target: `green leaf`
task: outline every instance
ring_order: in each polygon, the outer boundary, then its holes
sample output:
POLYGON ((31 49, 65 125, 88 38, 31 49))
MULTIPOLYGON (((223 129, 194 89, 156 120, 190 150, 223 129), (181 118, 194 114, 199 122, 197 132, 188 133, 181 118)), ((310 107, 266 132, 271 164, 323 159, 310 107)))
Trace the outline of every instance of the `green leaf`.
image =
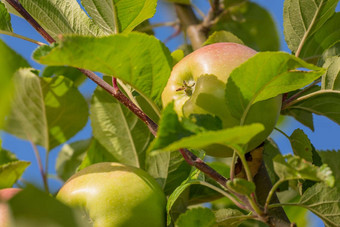
POLYGON ((291 106, 287 107, 288 110, 293 110, 297 109, 306 111, 327 117, 338 124, 340 124, 340 91, 325 90, 321 90, 304 96, 299 98, 293 102, 291 106))
POLYGON ((91 141, 90 146, 87 148, 86 153, 81 163, 76 170, 77 171, 79 171, 83 169, 88 166, 92 165, 96 163, 105 162, 118 162, 118 160, 114 158, 112 154, 103 147, 96 139, 92 138, 91 141))
POLYGON ((227 182, 227 184, 228 188, 229 188, 235 192, 245 195, 251 196, 249 195, 254 192, 256 187, 254 183, 241 178, 234 178, 234 179, 227 182))
POLYGON ((154 101, 161 108, 161 94, 165 86, 170 75, 172 61, 169 50, 158 40, 155 37, 133 32, 127 35, 118 35, 99 38, 91 37, 69 36, 65 36, 60 44, 55 47, 40 47, 34 54, 34 58, 42 64, 53 65, 65 65, 97 71, 109 75, 114 76, 129 84, 139 92, 144 97, 150 102, 154 101))
POLYGON ((327 151, 320 151, 317 153, 321 156, 322 162, 323 163, 327 164, 331 169, 335 178, 335 185, 340 191, 340 170, 339 165, 340 155, 340 151, 338 151, 332 150, 334 151, 329 150, 327 151))
POLYGON ((283 52, 263 52, 255 55, 239 67, 232 71, 226 87, 226 95, 227 103, 233 115, 239 119, 241 119, 247 114, 250 106, 257 102, 271 98, 281 94, 296 90, 309 84, 319 77, 324 73, 323 69, 307 63, 298 58, 283 52), (296 70, 299 68, 306 68, 315 71, 306 71, 296 70))
POLYGON ((85 81, 87 77, 81 72, 78 69, 70 67, 64 66, 47 66, 43 71, 41 75, 44 77, 64 76, 65 77, 73 81, 74 85, 77 87, 78 87, 85 81))
POLYGON ((284 11, 283 15, 284 19, 284 33, 286 41, 289 47, 294 53, 301 50, 302 46, 304 45, 307 38, 320 29, 327 20, 334 14, 335 10, 338 0, 286 0, 284 3, 284 11))
POLYGON ((77 141, 70 144, 65 144, 61 149, 58 155, 56 162, 56 171, 59 177, 65 181, 74 174, 75 174, 77 168, 80 164, 82 161, 91 142, 91 138, 87 140, 77 141))
MULTIPOLYGON (((340 19, 340 12, 338 12, 333 15, 320 29, 316 31, 314 35, 307 40, 301 51, 300 57, 303 58, 307 59, 308 58, 312 60, 321 57, 325 50, 326 50, 340 40, 340 29, 338 25, 338 23, 340 19)), ((336 3, 336 0, 332 0, 333 2, 335 1, 336 3)))
POLYGON ((3 188, 8 188, 12 187, 15 182, 19 179, 24 172, 26 168, 30 165, 30 162, 25 161, 21 161, 17 160, 19 161, 12 161, 5 164, 1 164, 0 167, 0 189, 3 188))
POLYGON ((105 33, 91 20, 81 8, 77 1, 71 0, 65 0, 61 1, 55 0, 20 0, 20 2, 23 6, 36 21, 55 39, 61 34, 72 34, 87 35, 94 36, 105 35, 105 33))
POLYGON ((173 66, 177 64, 179 61, 183 59, 185 55, 184 56, 184 51, 180 49, 176 49, 178 50, 173 51, 171 54, 173 61, 173 66))
POLYGON ((14 99, 12 105, 12 109, 6 122, 6 131, 22 139, 25 139, 42 146, 49 150, 65 142, 83 128, 88 120, 88 109, 86 101, 81 94, 73 85, 71 81, 61 76, 52 78, 40 78, 30 69, 19 69, 13 78, 16 86, 14 99))
POLYGON ((234 209, 228 208, 224 208, 226 209, 221 209, 216 211, 215 215, 218 226, 223 227, 238 227, 240 223, 241 223, 245 220, 249 219, 249 216, 244 215, 241 211, 234 209))
POLYGON ((281 153, 277 145, 273 140, 270 139, 265 141, 263 153, 263 160, 270 179, 272 184, 276 184, 274 183, 277 182, 279 178, 275 172, 274 169, 273 160, 276 155, 280 155, 281 153))
POLYGON ((190 5, 191 3, 191 1, 189 0, 167 0, 167 1, 175 3, 183 4, 190 5))
POLYGON ((84 212, 69 207, 65 205, 51 196, 29 185, 29 186, 12 198, 9 202, 10 207, 13 218, 15 224, 13 226, 27 227, 46 226, 80 227, 89 227, 90 223, 84 216, 84 212))
MULTIPOLYGON (((14 155, 16 154, 11 153, 11 152, 1 148, 1 145, 0 148, 0 165, 5 164, 9 162, 16 161, 18 160, 16 156, 14 155)), ((1 144, 1 139, 0 141, 0 146, 1 144)))
POLYGON ((316 184, 307 190, 302 196, 298 204, 297 205, 305 208, 309 210, 315 214, 322 219, 326 227, 334 227, 339 226, 340 220, 340 194, 337 188, 330 188, 323 184, 319 183, 320 184, 316 184))
POLYGON ((326 68, 327 70, 326 74, 324 75, 323 75, 322 79, 321 88, 323 89, 338 90, 339 92, 340 88, 340 56, 333 56, 335 57, 331 57, 327 58, 323 66, 323 68, 326 68))
POLYGON ((175 226, 178 227, 211 227, 215 226, 215 217, 213 212, 209 208, 197 207, 198 208, 193 208, 180 215, 176 222, 175 226))
POLYGON ((15 71, 21 67, 29 67, 29 65, 25 59, 23 58, 8 46, 0 38, 0 95, 1 99, 0 118, 0 128, 3 128, 3 124, 5 117, 10 110, 11 102, 14 91, 14 84, 12 80, 11 80, 13 75, 15 71))
POLYGON ((313 115, 311 112, 301 109, 296 109, 290 108, 288 109, 281 112, 281 113, 285 115, 289 115, 293 117, 298 121, 304 125, 309 128, 313 131, 314 131, 313 115))
POLYGON ((304 131, 300 129, 296 129, 291 135, 290 137, 290 141, 293 151, 295 155, 299 156, 309 162, 311 162, 313 161, 312 156, 312 146, 310 141, 304 131))
POLYGON ((12 32, 13 28, 12 30, 11 21, 11 17, 7 10, 4 3, 0 2, 0 30, 12 32))
POLYGON ((268 11, 264 8, 255 3, 249 1, 241 4, 237 0, 238 6, 235 7, 231 6, 230 11, 221 18, 217 24, 217 25, 212 28, 212 31, 216 31, 223 30, 230 32, 235 35, 242 40, 244 44, 256 50, 261 51, 274 51, 279 50, 279 45, 280 45, 278 32, 274 21, 272 17, 268 11))
POLYGON ((82 3, 89 15, 93 20, 105 33, 110 34, 125 32, 131 32, 134 28, 145 20, 151 18, 154 14, 156 10, 157 0, 141 0, 137 1, 133 0, 127 0, 123 1, 115 0, 81 0, 82 3))
POLYGON ((212 35, 211 34, 205 42, 204 42, 203 46, 215 43, 224 42, 229 42, 238 43, 244 45, 244 43, 236 36, 232 33, 227 31, 215 31, 212 35))
POLYGON ((92 98, 90 112, 91 112, 90 117, 93 131, 93 135, 104 148, 111 153, 114 158, 120 162, 126 164, 142 168, 145 166, 145 151, 151 138, 150 132, 145 124, 140 119, 103 89, 98 87, 95 91, 92 98))
POLYGON ((318 167, 309 162, 308 162, 301 158, 297 156, 287 155, 283 156, 278 154, 274 159, 274 169, 276 173, 279 177, 281 181, 290 180, 303 179, 315 181, 322 181, 329 186, 333 187, 334 183, 334 177, 330 168, 325 164, 320 167, 318 167))

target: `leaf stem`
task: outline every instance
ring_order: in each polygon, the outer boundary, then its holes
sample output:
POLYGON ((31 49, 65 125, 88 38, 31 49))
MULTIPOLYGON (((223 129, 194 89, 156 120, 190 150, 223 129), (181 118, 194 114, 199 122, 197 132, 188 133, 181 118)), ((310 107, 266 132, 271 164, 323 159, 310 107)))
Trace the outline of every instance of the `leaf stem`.
POLYGON ((275 130, 279 132, 283 135, 290 141, 290 137, 284 132, 278 128, 276 127, 274 127, 275 130))
POLYGON ((268 194, 264 207, 264 212, 267 213, 268 211, 268 207, 272 197, 279 186, 280 184, 284 182, 284 180, 281 180, 281 179, 277 181, 273 186, 268 194))
POLYGON ((321 81, 320 80, 319 78, 318 80, 316 80, 312 83, 301 90, 293 95, 289 98, 283 101, 282 107, 281 110, 283 110, 290 106, 291 104, 292 106, 293 101, 294 101, 298 98, 304 93, 312 88, 321 81))
POLYGON ((206 186, 216 191, 217 192, 218 192, 223 195, 229 199, 237 206, 242 209, 246 210, 247 208, 233 197, 232 195, 225 191, 213 185, 203 181, 198 182, 202 185, 206 186))
POLYGON ((18 34, 12 32, 1 30, 0 29, 0 34, 2 34, 10 36, 24 40, 35 44, 40 45, 38 46, 46 45, 46 44, 32 39, 18 34))
POLYGON ((235 176, 235 165, 237 156, 236 149, 235 151, 234 149, 231 163, 230 170, 230 179, 233 180, 235 176))
POLYGON ((187 163, 190 165, 195 167, 213 179, 220 184, 225 188, 228 180, 217 172, 203 161, 187 149, 181 149, 179 150, 182 155, 187 163))
MULTIPOLYGON (((253 182, 253 179, 252 174, 250 170, 249 166, 246 160, 245 155, 240 154, 238 155, 241 161, 246 174, 247 178, 248 181, 253 182)), ((239 151, 238 153, 240 153, 239 151)))
MULTIPOLYGON (((34 142, 33 143, 31 139, 28 135, 29 140, 31 144, 37 161, 40 173, 43 181, 44 187, 46 192, 49 193, 49 189, 48 185, 47 176, 46 171, 47 173, 47 168, 44 172, 44 170, 42 162, 41 157, 37 148, 37 147, 34 142)), ((46 157, 48 154, 49 153, 46 153, 46 157)), ((47 161, 47 158, 46 159, 47 161)))

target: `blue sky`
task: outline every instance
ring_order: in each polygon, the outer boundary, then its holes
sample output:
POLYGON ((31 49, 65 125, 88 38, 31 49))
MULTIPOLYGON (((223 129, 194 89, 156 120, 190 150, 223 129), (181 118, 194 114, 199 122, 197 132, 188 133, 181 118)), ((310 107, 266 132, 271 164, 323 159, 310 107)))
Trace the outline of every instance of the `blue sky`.
MULTIPOLYGON (((314 116, 315 122, 315 132, 314 132, 300 124, 291 118, 287 118, 284 125, 279 127, 289 135, 297 128, 303 129, 307 134, 309 138, 317 149, 321 150, 332 149, 340 149, 340 143, 339 139, 340 131, 340 126, 324 117, 314 116)), ((37 163, 35 159, 31 145, 25 141, 19 140, 12 136, 2 133, 3 148, 10 150, 16 154, 19 159, 32 161, 31 165, 25 173, 23 179, 34 183, 42 188, 42 184, 37 163)), ((283 33, 283 21, 282 17, 283 7, 283 0, 254 0, 258 3, 269 10, 277 24, 280 35, 282 51, 290 52, 284 40, 283 33)), ((6 36, 0 35, 1 38, 10 46, 27 59, 32 66, 38 69, 43 68, 39 64, 31 60, 31 53, 37 46, 29 42, 6 36)), ((13 16, 11 21, 15 32, 27 36, 33 39, 45 42, 35 30, 20 18, 13 16)), ((174 14, 164 9, 170 7, 168 4, 160 2, 157 9, 156 15, 151 20, 151 22, 165 22, 174 20, 174 14)), ((279 146, 283 153, 287 153, 291 152, 290 145, 286 138, 279 133, 274 132, 272 136, 279 146)), ((61 147, 59 146, 50 152, 49 171, 50 174, 55 174, 55 160, 61 147)), ((70 140, 75 141, 82 139, 89 138, 91 134, 91 128, 89 122, 86 127, 79 133, 70 140)), ((169 28, 159 28, 155 30, 157 37, 161 40, 165 40, 174 30, 169 28)), ((92 81, 88 81, 79 88, 85 96, 89 96, 96 86, 92 81)), ((182 41, 184 39, 180 36, 173 39, 166 44, 171 51, 175 50, 182 41)), ((61 186, 61 182, 50 178, 49 182, 54 193, 61 186)), ((202 8, 206 13, 207 9, 207 0, 193 0, 193 3, 202 8)), ((313 226, 322 226, 322 222, 318 221, 313 226)), ((42 157, 44 160, 44 151, 41 150, 42 157)), ((338 5, 337 11, 340 10, 338 5)))

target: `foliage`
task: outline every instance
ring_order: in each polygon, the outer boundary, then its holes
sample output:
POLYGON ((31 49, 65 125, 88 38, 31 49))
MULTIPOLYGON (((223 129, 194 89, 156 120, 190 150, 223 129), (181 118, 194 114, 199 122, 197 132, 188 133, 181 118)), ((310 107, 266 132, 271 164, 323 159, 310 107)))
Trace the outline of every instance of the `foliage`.
MULTIPOLYGON (((59 152, 55 168, 58 179, 64 182, 81 169, 99 162, 117 162, 143 169, 159 183, 167 198, 167 225, 179 227, 196 226, 259 226, 263 224, 289 226, 282 206, 289 206, 286 210, 289 217, 302 219, 307 213, 300 208, 305 208, 319 216, 326 226, 340 226, 340 191, 339 150, 317 151, 304 129, 294 128, 290 136, 278 129, 289 141, 292 151, 289 155, 269 137, 255 153, 246 153, 246 145, 252 138, 265 129, 263 124, 243 125, 251 106, 258 102, 282 95, 281 116, 291 116, 311 130, 318 130, 313 118, 314 114, 324 116, 340 126, 340 13, 335 11, 339 0, 285 0, 283 8, 283 34, 291 53, 279 52, 279 33, 270 12, 254 1, 208 0, 203 11, 208 13, 203 18, 198 7, 191 0, 168 0, 165 8, 176 11, 176 21, 169 23, 155 23, 157 0, 80 0, 0 0, 0 34, 10 35, 40 45, 33 53, 32 58, 41 65, 34 68, 4 41, 0 39, 0 134, 10 134, 32 145, 47 194, 51 168, 44 166, 55 149, 59 152), (232 42, 246 45, 260 52, 231 72, 224 93, 231 114, 241 123, 235 127, 222 129, 222 121, 216 116, 205 114, 194 114, 189 117, 178 116, 172 104, 162 106, 161 96, 173 67, 194 49, 219 42, 232 42), (168 34, 169 40, 183 32, 185 39, 183 45, 171 53, 167 42, 162 42, 155 27, 170 25, 176 29, 175 34, 168 34), (13 26, 12 15, 20 15, 19 20, 27 20, 50 44, 46 45, 30 38, 30 33, 13 26), (213 144, 227 146, 233 150, 235 156, 228 160, 206 156, 204 149, 213 144), (80 140, 74 138, 88 124, 93 130, 89 138, 80 140), (82 86, 88 77, 99 86, 92 92, 84 92, 82 86), (259 185, 256 178, 267 178, 267 185, 259 185), (282 203, 275 199, 277 188, 282 203), (256 161, 264 165, 253 169, 256 161)), ((9 201, 13 223, 17 226, 88 226, 80 211, 67 206, 28 183, 22 175, 31 162, 18 159, 12 152, 0 146, 0 188, 21 187, 25 189, 9 201)))

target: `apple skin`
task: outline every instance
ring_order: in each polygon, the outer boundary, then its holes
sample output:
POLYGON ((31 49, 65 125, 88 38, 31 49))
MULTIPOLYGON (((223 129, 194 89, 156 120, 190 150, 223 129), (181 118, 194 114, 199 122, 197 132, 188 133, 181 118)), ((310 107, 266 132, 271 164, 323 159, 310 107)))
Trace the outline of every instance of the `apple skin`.
MULTIPOLYGON (((234 43, 215 43, 201 48, 193 52, 185 57, 174 66, 167 84, 162 94, 162 102, 164 107, 173 101, 176 113, 181 117, 188 117, 192 114, 211 114, 218 117, 222 120, 223 128, 228 128, 240 125, 239 121, 231 115, 225 100, 225 87, 231 72, 240 65, 258 52, 243 45, 234 43)), ((244 124, 259 123, 264 124, 265 130, 253 138, 248 144, 247 151, 254 149, 264 141, 270 134, 274 128, 280 113, 282 98, 280 94, 279 96, 266 100, 258 102, 251 107, 245 120, 244 124)), ((231 149, 221 144, 214 144, 204 148, 208 155, 218 157, 230 157, 233 153, 231 149)))
POLYGON ((66 182, 57 194, 57 198, 68 205, 85 208, 87 214, 92 221, 94 226, 101 227, 126 227, 130 226, 149 227, 161 227, 165 226, 165 215, 166 199, 162 190, 156 181, 144 171, 135 167, 127 166, 119 163, 105 162, 95 164, 85 168, 74 175, 66 182))
POLYGON ((6 188, 0 190, 0 226, 3 227, 8 227, 13 226, 11 218, 10 210, 8 205, 7 202, 9 200, 19 192, 22 190, 18 188, 6 188))

